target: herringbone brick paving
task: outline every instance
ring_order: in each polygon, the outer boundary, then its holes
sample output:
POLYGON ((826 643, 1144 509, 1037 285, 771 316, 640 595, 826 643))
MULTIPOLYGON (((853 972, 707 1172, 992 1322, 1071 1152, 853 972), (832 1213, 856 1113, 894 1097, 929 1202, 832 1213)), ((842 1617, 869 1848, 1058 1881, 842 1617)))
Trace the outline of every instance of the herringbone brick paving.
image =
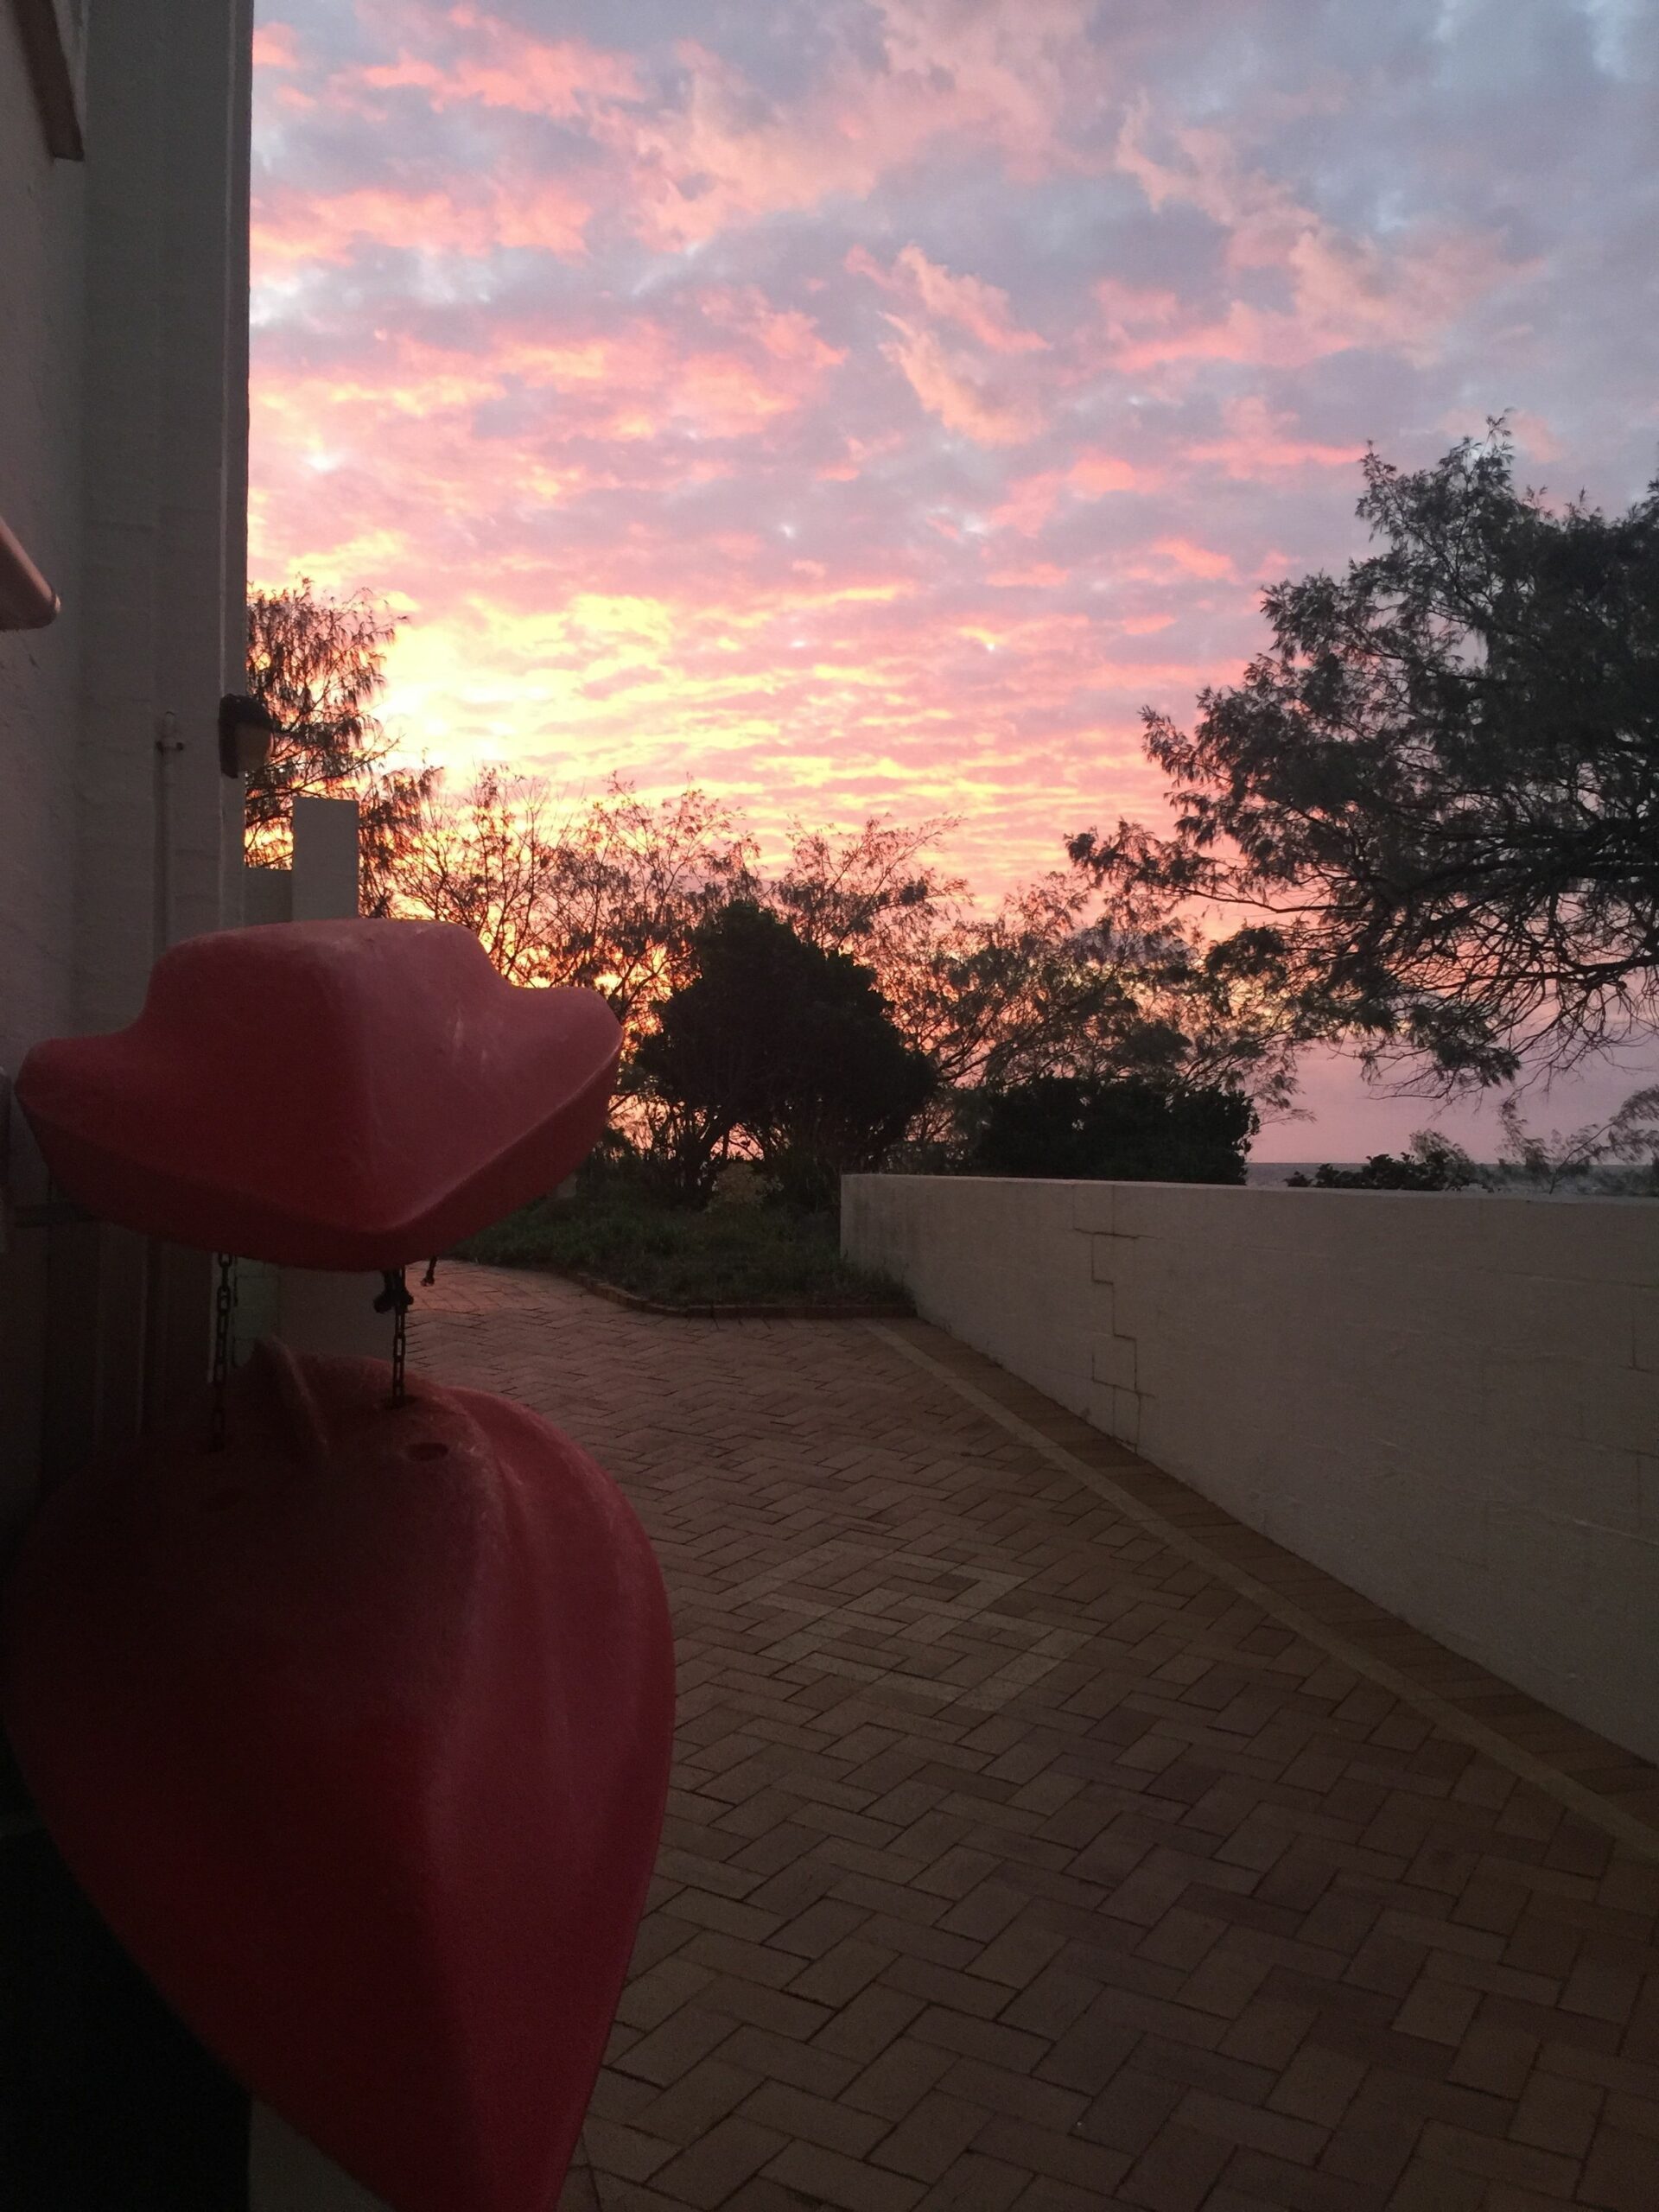
POLYGON ((593 1450, 628 1492, 658 1548, 676 1615, 681 1695, 677 1764, 657 1880, 565 2205, 616 2212, 1075 2212, 1109 2204, 1160 2212, 1540 2212, 1566 2204, 1659 2212, 1659 1806, 1651 1770, 1427 1642, 920 1324, 682 1322, 626 1313, 547 1277, 447 1267, 416 1313, 415 1364, 437 1378, 500 1390, 545 1412, 593 1450))

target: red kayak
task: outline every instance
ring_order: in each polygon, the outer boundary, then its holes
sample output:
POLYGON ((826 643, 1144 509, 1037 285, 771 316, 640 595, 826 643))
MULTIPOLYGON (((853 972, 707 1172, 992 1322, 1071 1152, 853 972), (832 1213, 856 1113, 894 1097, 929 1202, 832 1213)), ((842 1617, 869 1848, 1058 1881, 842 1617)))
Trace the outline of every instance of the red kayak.
POLYGON ((16 1089, 52 1173, 66 1192, 100 1219, 186 1244, 285 1265, 342 1271, 394 1268, 440 1251, 555 1187, 582 1161, 602 1131, 620 1045, 620 1026, 598 995, 581 989, 519 989, 501 980, 472 933, 450 924, 363 919, 269 925, 197 937, 167 951, 156 964, 143 1011, 124 1031, 38 1044, 23 1060, 16 1089))
POLYGON ((3 1718, 48 1829, 84 1889, 169 2002, 244 2082, 397 2212, 551 2212, 582 2121, 641 1912, 664 1808, 672 1724, 672 1650, 662 1583, 644 1534, 618 1491, 580 1450, 529 1412, 493 1397, 416 1382, 403 1410, 386 1412, 384 1367, 264 1347, 231 1384, 227 1446, 206 1448, 200 1416, 52 1496, 25 1537, 3 1605, 3 1718))

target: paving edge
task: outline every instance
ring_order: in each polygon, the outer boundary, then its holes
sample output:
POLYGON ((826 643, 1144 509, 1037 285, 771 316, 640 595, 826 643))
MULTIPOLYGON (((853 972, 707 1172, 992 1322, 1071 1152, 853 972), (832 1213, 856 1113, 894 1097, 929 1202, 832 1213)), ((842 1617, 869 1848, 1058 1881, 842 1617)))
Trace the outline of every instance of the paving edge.
POLYGON ((1659 1830, 1569 1777, 1306 1612, 1185 1531, 1009 1408, 893 1330, 874 1321, 866 1324, 871 1334, 1113 1507, 1116 1510, 1311 1644, 1413 1708, 1443 1733, 1462 1741, 1651 1862, 1659 1862, 1659 1830))
POLYGON ((913 1318, 908 1309, 891 1304, 866 1304, 832 1307, 805 1303, 753 1304, 728 1303, 673 1305, 651 1300, 577 1270, 556 1270, 560 1275, 593 1294, 626 1309, 663 1318, 716 1321, 757 1320, 871 1321, 913 1318))

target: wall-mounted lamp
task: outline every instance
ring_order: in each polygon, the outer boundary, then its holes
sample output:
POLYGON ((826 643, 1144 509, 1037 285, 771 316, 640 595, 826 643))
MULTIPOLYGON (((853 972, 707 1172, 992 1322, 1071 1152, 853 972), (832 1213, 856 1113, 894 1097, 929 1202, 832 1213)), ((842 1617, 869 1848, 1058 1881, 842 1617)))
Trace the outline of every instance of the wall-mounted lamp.
POLYGON ((256 699, 242 695, 228 694, 220 698, 218 725, 220 769, 225 776, 245 779, 264 766, 269 760, 276 726, 264 706, 256 699))

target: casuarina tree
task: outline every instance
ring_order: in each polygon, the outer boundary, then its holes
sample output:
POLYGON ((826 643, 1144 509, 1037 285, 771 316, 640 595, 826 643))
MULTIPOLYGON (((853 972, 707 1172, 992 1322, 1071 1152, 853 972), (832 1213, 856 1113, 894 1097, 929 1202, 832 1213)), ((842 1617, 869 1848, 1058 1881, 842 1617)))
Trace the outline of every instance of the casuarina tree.
POLYGON ((1161 837, 1128 823, 1071 840, 1072 860, 1104 887, 1120 925, 1152 928, 1205 900, 1236 912, 1241 926, 1221 944, 1236 973, 1254 973, 1282 1000, 1296 1034, 1354 1039, 1374 1066, 1391 1063, 1444 1089, 1506 1079, 1521 1065, 1563 1066, 1652 1028, 1659 1011, 1659 482, 1624 513, 1609 517, 1578 501, 1552 512, 1540 493, 1515 487, 1512 444, 1501 420, 1427 469, 1406 474, 1370 454, 1359 510, 1381 546, 1340 576, 1316 573, 1264 594, 1273 641, 1235 686, 1202 692, 1192 732, 1147 709, 1147 751, 1169 778, 1173 831, 1161 837))
POLYGON ((367 912, 389 912, 395 895, 392 877, 415 840, 432 773, 387 768, 391 744, 372 709, 385 686, 385 656, 397 624, 385 607, 360 594, 340 600, 320 593, 303 577, 289 588, 253 594, 248 603, 248 687, 270 715, 276 729, 270 760, 249 779, 246 820, 247 855, 254 865, 285 862, 295 797, 351 798, 359 804, 365 908, 367 912))

